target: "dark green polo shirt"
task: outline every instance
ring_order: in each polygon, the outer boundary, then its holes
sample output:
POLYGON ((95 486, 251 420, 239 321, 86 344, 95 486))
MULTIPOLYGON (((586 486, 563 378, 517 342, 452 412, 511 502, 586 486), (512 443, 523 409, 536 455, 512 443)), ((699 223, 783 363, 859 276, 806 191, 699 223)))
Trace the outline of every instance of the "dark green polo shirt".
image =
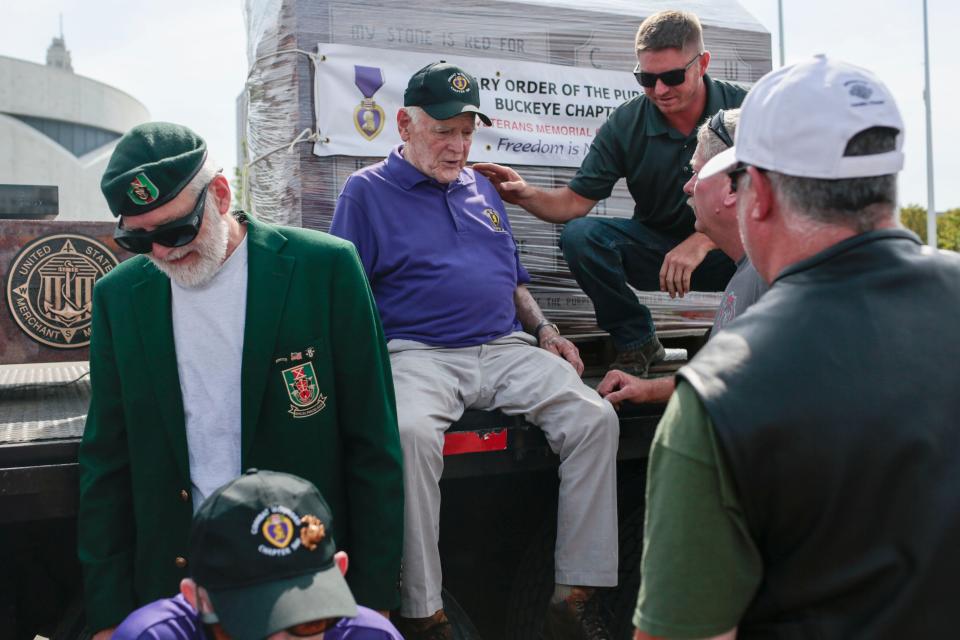
MULTIPOLYGON (((576 193, 593 201, 608 198, 617 181, 624 176, 635 203, 634 218, 652 228, 680 239, 687 238, 694 230, 694 215, 681 188, 691 176, 690 161, 696 146, 696 129, 688 137, 668 125, 658 108, 642 94, 620 105, 599 130, 578 172, 567 186, 576 193)), ((699 121, 703 121, 721 109, 739 108, 747 92, 737 85, 713 80, 706 74, 704 78, 707 91, 706 107, 699 121)))

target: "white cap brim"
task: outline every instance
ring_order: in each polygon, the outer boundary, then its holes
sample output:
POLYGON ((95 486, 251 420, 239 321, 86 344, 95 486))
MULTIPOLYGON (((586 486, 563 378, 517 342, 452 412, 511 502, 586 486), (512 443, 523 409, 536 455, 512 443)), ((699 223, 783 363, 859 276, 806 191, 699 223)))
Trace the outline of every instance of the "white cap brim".
POLYGON ((736 151, 736 147, 734 146, 723 151, 715 156, 704 165, 700 170, 698 174, 698 180, 704 180, 720 173, 726 173, 733 169, 737 164, 736 151))

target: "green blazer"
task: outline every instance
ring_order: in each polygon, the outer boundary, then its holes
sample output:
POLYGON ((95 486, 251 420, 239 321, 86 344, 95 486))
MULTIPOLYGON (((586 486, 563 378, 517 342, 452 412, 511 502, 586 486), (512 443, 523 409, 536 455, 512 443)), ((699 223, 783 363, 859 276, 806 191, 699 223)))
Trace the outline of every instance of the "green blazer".
MULTIPOLYGON (((317 231, 269 226, 247 218, 248 283, 241 380, 242 466, 289 472, 311 480, 327 499, 334 516, 333 533, 338 547, 351 555, 348 581, 359 603, 378 610, 397 607, 403 523, 402 462, 389 360, 375 303, 353 245, 317 231), (297 394, 290 367, 310 363, 303 371, 314 377, 319 396, 297 394)), ((80 485, 78 548, 84 572, 87 621, 93 631, 115 625, 134 609, 150 601, 177 593, 180 579, 189 575, 188 540, 192 509, 186 433, 172 327, 170 281, 142 255, 124 262, 95 285, 90 358, 92 397, 79 455, 80 485)), ((210 375, 217 376, 218 363, 210 362, 210 375)))

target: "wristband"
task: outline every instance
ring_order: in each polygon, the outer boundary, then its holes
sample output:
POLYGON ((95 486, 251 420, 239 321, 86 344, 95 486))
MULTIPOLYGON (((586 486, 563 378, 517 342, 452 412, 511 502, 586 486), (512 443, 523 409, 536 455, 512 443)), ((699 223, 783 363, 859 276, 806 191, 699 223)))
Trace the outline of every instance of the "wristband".
POLYGON ((554 323, 552 323, 547 320, 542 320, 535 328, 533 334, 539 343, 540 339, 540 333, 543 328, 548 327, 552 327, 556 331, 558 335, 560 334, 558 326, 554 323))

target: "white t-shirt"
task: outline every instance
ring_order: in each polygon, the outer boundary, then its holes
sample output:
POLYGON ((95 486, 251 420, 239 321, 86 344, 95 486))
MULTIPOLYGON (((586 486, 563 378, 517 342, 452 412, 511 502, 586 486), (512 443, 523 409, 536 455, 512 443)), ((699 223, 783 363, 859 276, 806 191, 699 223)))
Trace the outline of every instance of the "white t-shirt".
POLYGON ((194 513, 212 492, 241 473, 241 370, 247 291, 248 263, 246 235, 211 281, 199 288, 184 288, 171 280, 173 329, 179 379, 183 402, 194 513))

